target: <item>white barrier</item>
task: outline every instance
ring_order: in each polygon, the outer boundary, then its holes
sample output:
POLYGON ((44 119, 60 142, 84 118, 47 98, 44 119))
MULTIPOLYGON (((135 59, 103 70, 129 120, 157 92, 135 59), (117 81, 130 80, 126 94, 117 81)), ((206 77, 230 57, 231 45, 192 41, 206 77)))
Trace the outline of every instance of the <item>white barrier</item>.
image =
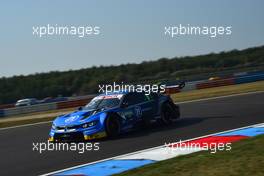
POLYGON ((196 89, 196 85, 199 83, 205 82, 208 80, 200 80, 198 81, 186 82, 185 86, 182 90, 181 88, 181 93, 182 91, 186 91, 195 90, 196 89))

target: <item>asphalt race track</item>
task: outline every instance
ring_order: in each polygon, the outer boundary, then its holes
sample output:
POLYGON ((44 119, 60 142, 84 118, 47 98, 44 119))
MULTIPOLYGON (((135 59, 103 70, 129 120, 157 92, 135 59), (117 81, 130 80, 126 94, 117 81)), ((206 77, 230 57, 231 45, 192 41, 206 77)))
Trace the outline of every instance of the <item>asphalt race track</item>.
POLYGON ((119 138, 114 140, 106 140, 100 141, 100 151, 85 152, 84 154, 78 154, 78 152, 56 151, 47 151, 41 154, 32 150, 32 142, 46 142, 51 124, 44 124, 0 130, 0 147, 1 149, 0 154, 1 158, 0 163, 0 175, 36 175, 43 174, 54 171, 81 164, 132 152, 139 150, 162 145, 166 142, 172 142, 201 136, 212 133, 264 122, 264 93, 258 93, 217 99, 185 103, 180 105, 182 114, 182 119, 175 124, 169 127, 163 127, 159 126, 144 130, 132 132, 128 134, 123 135, 119 138))

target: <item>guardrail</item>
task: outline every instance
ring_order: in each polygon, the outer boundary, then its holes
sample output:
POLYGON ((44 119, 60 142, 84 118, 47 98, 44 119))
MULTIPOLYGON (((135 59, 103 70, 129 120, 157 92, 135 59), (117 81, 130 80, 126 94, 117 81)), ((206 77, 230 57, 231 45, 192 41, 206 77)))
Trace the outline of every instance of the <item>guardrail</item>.
POLYGON ((4 109, 4 116, 11 116, 21 114, 25 114, 29 113, 40 112, 52 110, 56 110, 57 108, 57 104, 55 103, 47 103, 45 104, 38 104, 30 106, 15 107, 13 108, 4 109))
POLYGON ((28 106, 15 107, 11 108, 3 109, 0 110, 0 117, 5 117, 17 115, 21 114, 25 114, 37 112, 41 112, 53 110, 71 108, 78 107, 86 105, 94 96, 86 96, 85 98, 81 99, 72 100, 60 102, 51 103, 47 103, 39 104, 28 106))
POLYGON ((3 109, 15 107, 15 105, 13 104, 2 104, 1 106, 0 104, 0 109, 3 109))
MULTIPOLYGON (((168 94, 172 94, 184 91, 188 91, 198 89, 203 89, 222 86, 247 83, 259 81, 264 80, 264 72, 257 72, 259 73, 254 73, 245 75, 235 76, 228 78, 224 79, 220 79, 211 81, 207 80, 203 80, 191 82, 186 83, 184 88, 180 90, 178 86, 173 86, 173 85, 166 88, 166 93, 168 94)), ((36 112, 40 112, 59 109, 71 108, 83 106, 89 102, 95 95, 88 95, 80 97, 72 98, 70 100, 66 101, 51 103, 35 104, 37 105, 18 107, 14 107, 2 109, 0 109, 0 117, 6 117, 20 114, 24 114, 36 112)))
POLYGON ((86 105, 93 97, 88 97, 90 98, 86 98, 77 100, 73 100, 62 102, 58 102, 57 105, 57 109, 62 109, 74 107, 78 107, 86 105))
POLYGON ((213 81, 199 83, 196 85, 196 89, 202 89, 216 87, 231 85, 234 85, 235 83, 234 78, 230 78, 226 79, 221 79, 213 81))
POLYGON ((4 110, 0 109, 0 117, 3 117, 4 115, 4 110))
POLYGON ((264 80, 264 72, 259 72, 257 73, 252 73, 245 75, 239 75, 227 78, 214 80, 204 80, 189 82, 186 83, 184 88, 182 89, 180 89, 176 87, 170 86, 170 89, 165 92, 169 94, 175 93, 193 90, 199 89, 203 89, 217 87, 231 85, 247 83, 259 81, 264 80))
POLYGON ((237 77, 235 80, 235 84, 239 84, 253 82, 264 80, 264 73, 260 74, 255 74, 241 77, 237 77))

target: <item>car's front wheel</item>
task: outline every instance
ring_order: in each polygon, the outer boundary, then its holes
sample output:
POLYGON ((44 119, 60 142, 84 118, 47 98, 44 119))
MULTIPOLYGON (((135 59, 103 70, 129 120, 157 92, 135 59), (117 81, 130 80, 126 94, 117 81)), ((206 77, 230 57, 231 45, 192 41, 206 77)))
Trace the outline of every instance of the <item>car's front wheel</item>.
POLYGON ((109 115, 107 119, 106 118, 105 126, 106 132, 108 137, 114 137, 118 136, 118 135, 120 132, 120 123, 118 117, 114 115, 109 115))

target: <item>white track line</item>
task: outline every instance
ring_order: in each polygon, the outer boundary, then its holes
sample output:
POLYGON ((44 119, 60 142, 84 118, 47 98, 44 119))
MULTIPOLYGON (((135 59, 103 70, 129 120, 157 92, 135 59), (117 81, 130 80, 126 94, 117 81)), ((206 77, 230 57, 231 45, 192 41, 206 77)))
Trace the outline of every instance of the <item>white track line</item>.
POLYGON ((6 130, 15 128, 24 127, 32 126, 45 124, 53 122, 51 121, 43 121, 45 122, 40 122, 28 124, 21 125, 8 127, 0 128, 0 132, 2 130, 6 130))
MULTIPOLYGON (((200 99, 187 101, 180 102, 176 102, 176 104, 180 104, 193 103, 203 101, 208 101, 217 99, 226 98, 240 96, 253 94, 264 93, 264 91, 258 91, 254 92, 242 93, 230 95, 221 96, 209 98, 200 99)), ((29 124, 14 126, 10 127, 0 128, 0 130, 14 129, 15 128, 24 127, 38 125, 52 122, 50 121, 46 121, 48 122, 42 122, 29 124)))
MULTIPOLYGON (((64 169, 63 169, 56 171, 48 173, 39 176, 47 176, 55 174, 66 171, 90 165, 101 162, 109 160, 122 158, 127 156, 136 154, 157 149, 164 147, 165 147, 165 145, 161 145, 161 146, 154 147, 137 151, 136 152, 132 152, 127 154, 117 156, 104 159, 88 163, 75 166, 64 169)), ((233 129, 220 132, 210 134, 198 137, 185 140, 184 140, 180 142, 185 142, 202 138, 211 136, 218 135, 220 134, 234 131, 244 129, 261 125, 264 125, 264 123, 257 123, 259 124, 255 124, 243 127, 233 129)))

